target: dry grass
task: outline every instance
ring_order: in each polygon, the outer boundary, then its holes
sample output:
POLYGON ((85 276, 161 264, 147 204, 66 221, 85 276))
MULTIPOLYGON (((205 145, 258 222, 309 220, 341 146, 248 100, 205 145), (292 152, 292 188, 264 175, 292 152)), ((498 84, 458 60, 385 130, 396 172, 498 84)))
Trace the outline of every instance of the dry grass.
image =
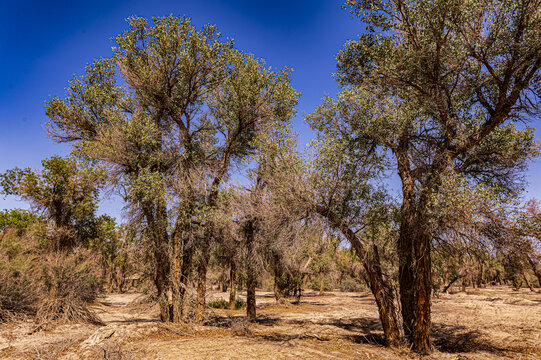
MULTIPOLYGON (((53 329, 27 336, 24 323, 14 328, 0 327, 0 358, 12 359, 47 358, 48 354, 56 354, 55 359, 287 359, 417 359, 408 349, 389 350, 382 346, 382 333, 374 300, 369 293, 329 293, 321 297, 314 292, 306 295, 300 305, 276 304, 269 293, 258 293, 258 318, 255 324, 247 324, 244 311, 217 310, 209 312, 205 325, 181 324, 163 324, 159 322, 157 309, 130 305, 138 294, 110 295, 95 310, 105 323, 104 328, 88 324, 59 326, 53 329)), ((524 290, 517 292, 504 288, 490 288, 468 293, 458 293, 433 299, 433 337, 435 352, 428 359, 470 360, 479 359, 541 359, 541 295, 524 290)), ((213 293, 208 296, 214 298, 228 294, 213 293)))
POLYGON ((85 323, 97 325, 104 325, 101 320, 93 311, 89 309, 85 303, 69 298, 50 298, 52 299, 47 299, 42 302, 36 314, 36 320, 39 324, 43 324, 52 322, 65 323, 85 323))

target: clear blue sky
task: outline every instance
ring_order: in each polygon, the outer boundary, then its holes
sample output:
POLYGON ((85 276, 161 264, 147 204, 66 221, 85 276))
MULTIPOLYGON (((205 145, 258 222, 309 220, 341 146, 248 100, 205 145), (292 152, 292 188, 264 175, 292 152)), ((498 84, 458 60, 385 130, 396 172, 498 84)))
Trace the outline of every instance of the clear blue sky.
MULTIPOLYGON (((342 1, 282 1, 215 0, 173 1, 158 0, 148 1, 28 1, 2 0, 0 4, 0 29, 2 36, 0 43, 0 173, 14 166, 39 168, 41 160, 54 154, 67 154, 70 147, 54 143, 46 137, 43 125, 47 120, 44 113, 44 102, 55 94, 63 96, 65 87, 73 75, 81 75, 86 64, 98 57, 108 57, 111 53, 112 37, 126 29, 126 18, 133 15, 147 17, 171 14, 189 16, 198 28, 206 23, 216 24, 224 36, 234 38, 237 47, 265 59, 268 65, 275 67, 288 66, 294 68, 293 85, 302 93, 298 108, 299 114, 294 120, 294 129, 298 132, 301 144, 308 142, 313 135, 303 121, 303 114, 312 111, 325 94, 336 95, 338 88, 332 77, 336 65, 335 56, 347 39, 356 39, 363 26, 357 19, 351 19, 348 12, 341 8, 342 1)), ((529 172, 529 196, 541 198, 541 165, 533 164, 529 172)), ((0 209, 26 206, 21 202, 0 197, 0 209)), ((101 210, 111 212, 116 216, 122 205, 111 200, 105 202, 101 210)))

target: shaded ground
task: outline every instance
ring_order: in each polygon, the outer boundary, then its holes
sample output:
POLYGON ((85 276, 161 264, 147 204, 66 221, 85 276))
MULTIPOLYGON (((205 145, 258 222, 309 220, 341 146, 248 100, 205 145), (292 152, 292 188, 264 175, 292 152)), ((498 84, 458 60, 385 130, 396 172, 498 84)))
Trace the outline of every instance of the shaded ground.
MULTIPOLYGON (((0 358, 5 359, 410 359, 415 357, 408 349, 390 350, 382 347, 382 334, 374 301, 370 293, 329 293, 324 296, 309 292, 300 305, 276 304, 270 293, 258 293, 258 323, 248 326, 244 321, 244 310, 234 311, 210 309, 204 326, 163 324, 158 321, 157 309, 149 304, 138 304, 139 294, 110 295, 100 301, 94 308, 106 326, 76 325, 60 325, 31 333, 37 326, 30 321, 0 326, 0 358)), ((516 292, 506 288, 488 288, 474 292, 445 295, 433 299, 433 338, 436 350, 428 359, 541 359, 541 294, 523 290, 516 292)), ((225 293, 210 293, 209 299, 225 297, 225 293)))

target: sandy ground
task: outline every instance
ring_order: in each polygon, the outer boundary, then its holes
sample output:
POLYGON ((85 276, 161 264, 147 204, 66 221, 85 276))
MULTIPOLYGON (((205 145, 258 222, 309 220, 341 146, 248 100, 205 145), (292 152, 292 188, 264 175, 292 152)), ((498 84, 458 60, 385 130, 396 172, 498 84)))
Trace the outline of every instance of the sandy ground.
MULTIPOLYGON (((261 359, 413 359, 417 357, 406 348, 392 350, 382 347, 382 334, 374 301, 370 293, 327 293, 323 296, 307 292, 300 305, 276 304, 270 293, 258 292, 258 323, 246 326, 243 310, 236 311, 209 309, 206 323, 202 325, 163 324, 159 322, 157 309, 147 304, 137 304, 140 294, 112 294, 99 301, 93 308, 104 322, 104 326, 82 325, 55 325, 35 332, 36 324, 30 321, 0 326, 0 359, 261 359)), ((433 299, 433 339, 435 351, 428 359, 541 359, 541 294, 523 290, 515 292, 507 288, 488 288, 465 293, 447 294, 433 299)), ((209 293, 209 299, 225 297, 224 293, 209 293)))

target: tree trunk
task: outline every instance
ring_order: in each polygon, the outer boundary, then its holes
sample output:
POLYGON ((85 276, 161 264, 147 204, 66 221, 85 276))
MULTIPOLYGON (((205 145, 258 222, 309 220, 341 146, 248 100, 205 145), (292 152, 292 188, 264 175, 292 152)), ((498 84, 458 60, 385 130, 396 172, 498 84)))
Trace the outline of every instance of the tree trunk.
POLYGON ((253 256, 253 244, 255 233, 255 219, 251 219, 246 222, 245 227, 245 237, 247 250, 246 267, 246 271, 247 277, 246 281, 247 291, 247 320, 250 322, 255 322, 256 320, 256 272, 251 259, 253 256))
POLYGON ((374 244, 372 248, 372 252, 371 256, 365 258, 363 262, 363 266, 366 271, 369 281, 369 285, 377 303, 380 320, 384 331, 386 345, 390 347, 396 347, 400 345, 401 341, 401 337, 397 315, 398 313, 395 305, 395 301, 392 287, 384 280, 377 246, 374 244))
POLYGON ((398 347, 402 341, 402 335, 400 330, 399 317, 395 304, 395 298, 392 287, 384 278, 382 273, 378 250, 374 245, 372 255, 367 252, 355 233, 334 214, 324 207, 316 206, 316 211, 327 219, 333 227, 339 229, 350 243, 354 249, 357 255, 363 262, 363 266, 367 274, 368 281, 367 281, 376 300, 378 311, 384 332, 386 345, 390 347, 398 347))
POLYGON ((109 294, 113 292, 114 286, 114 279, 112 271, 109 271, 107 274, 107 282, 108 284, 107 289, 107 293, 109 294))
POLYGON ((256 282, 255 275, 253 271, 249 271, 247 274, 247 320, 250 322, 256 322, 256 282))
POLYGON ((202 323, 204 315, 205 308, 206 286, 207 275, 208 263, 208 259, 206 254, 203 254, 200 260, 198 270, 199 275, 199 279, 197 291, 197 302, 196 317, 195 319, 197 323, 202 323))
POLYGON ((320 275, 320 288, 319 295, 323 295, 324 293, 324 283, 323 276, 320 275))
POLYGON ((399 261, 399 287, 404 336, 408 342, 412 342, 412 337, 414 325, 414 280, 413 255, 414 233, 415 227, 414 222, 415 216, 415 181, 412 175, 408 152, 408 141, 407 134, 403 134, 399 141, 399 146, 395 153, 399 175, 402 183, 402 191, 403 199, 401 209, 401 215, 399 237, 397 246, 399 261))
POLYGON ((181 314, 180 316, 183 321, 188 314, 188 310, 187 312, 185 308, 187 304, 186 300, 186 296, 189 284, 189 280, 191 275, 193 259, 194 250, 193 245, 188 239, 184 239, 183 248, 182 261, 181 272, 181 276, 179 284, 180 287, 179 292, 179 307, 181 314))
POLYGON ((151 202, 146 201, 141 204, 148 225, 150 238, 153 240, 155 269, 155 273, 154 282, 157 290, 158 300, 160 308, 160 319, 165 322, 171 320, 170 313, 170 300, 168 295, 168 291, 170 287, 169 280, 170 266, 169 255, 167 251, 168 240, 167 225, 167 210, 164 204, 155 205, 151 202))
POLYGON ((183 301, 181 293, 182 285, 181 281, 182 277, 181 267, 182 265, 182 241, 180 233, 175 233, 173 237, 173 242, 171 272, 171 285, 172 301, 170 313, 170 322, 179 323, 182 321, 182 309, 183 301))
POLYGON ((538 280, 539 286, 540 288, 541 286, 541 271, 533 260, 528 256, 527 255, 528 261, 529 263, 532 268, 534 273, 538 280))
POLYGON ((117 275, 117 280, 118 292, 123 295, 126 279, 126 263, 123 261, 119 268, 117 275))
POLYGON ((237 295, 237 288, 236 277, 237 279, 236 263, 233 261, 231 261, 230 270, 230 284, 229 305, 229 309, 234 309, 235 307, 235 303, 237 295))
POLYGON ((531 290, 529 291, 535 292, 535 291, 526 274, 526 272, 523 272, 522 274, 525 282, 528 287, 531 290))
POLYGON ((462 277, 459 275, 458 275, 456 276, 444 287, 443 292, 444 293, 446 293, 451 286, 458 280, 462 277))
POLYGON ((431 236, 427 231, 423 231, 425 226, 419 226, 417 235, 415 238, 415 276, 414 280, 415 296, 415 302, 414 313, 415 319, 413 331, 413 350, 420 354, 429 354, 432 350, 430 338, 431 312, 431 286, 432 282, 431 275, 431 236))
POLYGON ((280 262, 280 261, 277 256, 275 256, 274 267, 274 293, 276 301, 278 302, 282 301, 285 297, 285 290, 283 274, 282 268, 280 262))
MULTIPOLYGON (((413 227, 410 219, 403 219, 401 224, 398 242, 399 270, 399 285, 401 309, 404 335, 407 340, 411 342, 414 325, 414 274, 412 265, 413 263, 413 227)), ((405 217, 408 215, 402 215, 405 217)))
POLYGON ((480 261, 479 268, 479 272, 477 278, 477 287, 480 288, 484 286, 484 265, 482 261, 480 261))
POLYGON ((295 293, 296 297, 296 303, 299 304, 301 303, 302 291, 303 284, 304 280, 304 274, 301 274, 301 278, 297 285, 295 293))

